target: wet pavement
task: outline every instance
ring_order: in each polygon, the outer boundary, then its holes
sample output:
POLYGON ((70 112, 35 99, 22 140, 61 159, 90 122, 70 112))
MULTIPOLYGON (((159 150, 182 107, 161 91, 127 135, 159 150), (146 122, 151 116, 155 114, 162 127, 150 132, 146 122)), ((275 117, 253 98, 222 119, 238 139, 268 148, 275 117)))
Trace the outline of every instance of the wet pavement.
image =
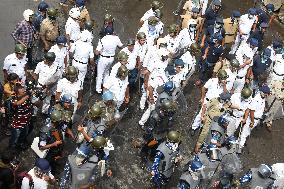
MULTIPOLYGON (((113 177, 109 178, 103 178, 98 182, 97 189, 144 189, 153 188, 150 182, 150 172, 140 168, 139 149, 133 147, 132 140, 141 137, 142 131, 138 126, 138 121, 141 115, 138 109, 139 96, 136 94, 132 96, 130 106, 127 114, 123 119, 116 127, 111 138, 115 146, 115 150, 111 152, 111 165, 113 172, 113 177)), ((114 16, 115 20, 115 31, 120 37, 124 44, 128 38, 134 38, 138 28, 140 17, 148 10, 151 1, 141 0, 89 0, 88 8, 91 15, 97 23, 98 27, 95 32, 96 35, 102 24, 103 15, 108 12, 114 16)), ((258 165, 262 163, 272 164, 278 162, 284 161, 284 150, 283 145, 284 133, 283 128, 284 126, 283 119, 275 122, 272 133, 270 133, 263 128, 255 129, 248 140, 248 145, 241 157, 244 164, 244 170, 258 165)), ((10 35, 16 23, 22 19, 22 13, 25 8, 31 8, 35 9, 37 3, 30 0, 10 0, 8 1, 3 1, 1 7, 6 7, 0 11, 0 36, 1 40, 0 49, 1 64, 7 55, 13 51, 13 41, 10 35)), ((180 164, 184 165, 190 157, 190 154, 196 141, 196 137, 190 137, 188 130, 191 123, 198 108, 199 94, 199 89, 193 85, 194 78, 185 89, 184 92, 189 108, 187 112, 179 112, 175 119, 175 124, 173 128, 182 131, 182 154, 185 160, 180 164)), ((231 11, 237 6, 243 14, 251 5, 251 1, 235 0, 225 0, 223 8, 223 16, 228 17, 231 11)), ((178 21, 178 17, 173 16, 172 12, 176 9, 177 1, 165 0, 162 11, 164 15, 162 20, 166 26, 178 21)), ((29 149, 21 154, 22 164, 22 169, 31 167, 34 159, 36 158, 33 152, 29 149)), ((270 40, 279 35, 284 36, 284 31, 277 23, 273 23, 272 27, 266 35, 266 39, 270 40)), ((176 186, 183 167, 178 167, 170 181, 168 189, 176 188, 176 186)), ((87 82, 85 96, 85 105, 78 114, 78 118, 83 114, 90 95, 89 90, 90 86, 87 82)), ((7 146, 7 138, 2 136, 0 148, 2 153, 7 146)), ((69 143, 68 152, 73 151, 75 146, 69 143)), ((49 0, 53 5, 58 6, 55 0, 49 0)), ((100 99, 96 94, 91 101, 100 99)), ((97 43, 95 38, 95 47, 97 43)), ((37 123, 40 125, 40 119, 37 123)), ((36 131, 33 135, 37 135, 36 131)))

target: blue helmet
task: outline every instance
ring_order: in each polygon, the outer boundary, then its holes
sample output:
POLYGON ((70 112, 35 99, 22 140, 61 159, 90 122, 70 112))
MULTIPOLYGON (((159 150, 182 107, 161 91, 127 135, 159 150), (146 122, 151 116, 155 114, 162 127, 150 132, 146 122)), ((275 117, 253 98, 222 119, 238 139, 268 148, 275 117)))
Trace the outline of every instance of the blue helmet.
POLYGON ((102 97, 104 101, 108 101, 113 100, 114 97, 112 92, 108 90, 104 92, 102 96, 102 97))
POLYGON ((256 15, 257 13, 256 9, 254 8, 250 8, 248 11, 248 13, 252 15, 256 15))
POLYGON ((190 169, 194 172, 201 170, 203 167, 203 165, 200 161, 194 160, 191 162, 190 169))
POLYGON ((175 87, 173 82, 171 81, 169 81, 165 83, 164 86, 164 91, 167 92, 172 92, 173 91, 175 87))
POLYGON ((272 4, 267 4, 266 7, 267 10, 273 12, 274 10, 274 5, 272 4))
POLYGON ((56 43, 61 45, 65 45, 67 42, 67 38, 64 36, 58 36, 56 39, 56 43))
POLYGON ((38 11, 44 12, 42 11, 48 11, 46 10, 50 7, 49 6, 46 2, 43 1, 39 3, 38 7, 38 11))
POLYGON ((249 41, 251 46, 253 46, 257 47, 258 45, 258 40, 255 38, 251 38, 250 41, 249 41))
POLYGON ((42 158, 38 158, 35 163, 35 166, 40 169, 41 172, 48 173, 51 169, 51 167, 49 163, 46 159, 42 158))
POLYGON ((174 63, 176 67, 177 66, 184 66, 185 63, 184 62, 182 59, 175 59, 174 63))
POLYGON ((237 138, 233 135, 231 136, 227 138, 226 137, 225 144, 231 148, 235 146, 237 143, 237 138))
POLYGON ((235 10, 232 12, 232 17, 237 18, 238 18, 242 15, 241 14, 239 11, 235 10))
POLYGON ((76 0, 76 2, 75 2, 77 7, 80 7, 85 6, 85 0, 76 0))
POLYGON ((71 105, 72 101, 72 96, 68 95, 69 94, 63 94, 65 95, 61 96, 60 101, 62 103, 70 103, 71 105))
POLYGON ((226 116, 227 115, 222 114, 224 115, 222 115, 218 118, 218 122, 219 126, 220 126, 224 127, 228 125, 229 121, 226 116))

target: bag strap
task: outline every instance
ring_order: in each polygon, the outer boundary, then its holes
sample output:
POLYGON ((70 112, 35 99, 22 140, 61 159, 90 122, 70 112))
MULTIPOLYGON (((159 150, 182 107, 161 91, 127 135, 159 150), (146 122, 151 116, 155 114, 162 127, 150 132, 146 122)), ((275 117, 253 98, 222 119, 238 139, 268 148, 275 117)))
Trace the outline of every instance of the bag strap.
POLYGON ((32 176, 28 173, 25 173, 25 177, 28 178, 29 182, 29 185, 30 189, 33 189, 34 188, 34 184, 32 176))

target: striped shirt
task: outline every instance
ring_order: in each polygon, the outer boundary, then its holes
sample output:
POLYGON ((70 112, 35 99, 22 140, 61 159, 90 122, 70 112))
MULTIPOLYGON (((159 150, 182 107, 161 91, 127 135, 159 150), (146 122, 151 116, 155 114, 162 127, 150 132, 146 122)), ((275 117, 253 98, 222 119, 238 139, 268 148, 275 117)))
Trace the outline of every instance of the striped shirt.
POLYGON ((13 38, 17 41, 19 41, 23 43, 28 47, 31 47, 33 41, 33 37, 35 32, 35 27, 34 29, 33 25, 28 22, 24 20, 20 22, 16 25, 16 26, 15 30, 11 34, 13 38))
POLYGON ((12 102, 14 110, 14 114, 12 120, 12 124, 10 125, 14 128, 22 128, 26 127, 30 125, 30 123, 32 116, 32 104, 30 100, 28 98, 23 104, 17 105, 15 104, 18 100, 17 96, 12 99, 12 102))

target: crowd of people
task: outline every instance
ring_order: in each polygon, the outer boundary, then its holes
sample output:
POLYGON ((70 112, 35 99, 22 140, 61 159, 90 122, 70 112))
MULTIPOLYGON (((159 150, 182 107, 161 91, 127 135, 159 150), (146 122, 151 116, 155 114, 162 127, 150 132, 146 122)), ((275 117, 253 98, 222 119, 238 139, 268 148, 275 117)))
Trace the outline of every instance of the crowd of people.
POLYGON ((124 46, 115 30, 115 20, 111 14, 106 14, 98 37, 93 34, 95 24, 89 14, 85 0, 68 1, 61 0, 59 4, 67 17, 65 25, 61 27, 58 20, 59 13, 57 8, 51 6, 44 1, 40 2, 36 11, 28 9, 23 12, 23 20, 18 23, 11 35, 15 41, 15 51, 5 58, 3 68, 4 79, 1 94, 1 107, 2 129, 9 138, 9 152, 2 154, 0 164, 0 188, 42 189, 54 184, 61 189, 94 188, 98 180, 105 175, 111 178, 110 151, 115 150, 110 138, 117 124, 127 112, 129 103, 137 92, 140 96, 139 108, 143 114, 137 124, 143 139, 136 146, 140 147, 141 168, 150 171, 153 188, 165 188, 177 166, 184 158, 180 154, 181 135, 198 136, 192 155, 176 185, 178 189, 211 188, 284 188, 284 163, 264 164, 250 170, 244 176, 238 177, 242 170, 240 156, 253 129, 264 125, 270 133, 274 120, 282 116, 284 93, 284 40, 279 38, 270 39, 267 47, 264 42, 267 30, 273 22, 274 4, 267 4, 259 8, 249 8, 243 16, 238 10, 232 10, 229 19, 221 16, 222 0, 213 0, 211 4, 204 0, 196 0, 180 1, 178 9, 172 13, 182 21, 165 27, 162 21, 163 3, 155 0, 151 4, 149 10, 141 17, 136 36, 130 36, 124 46), (195 116, 188 133, 183 133, 175 127, 175 116, 178 111, 187 111, 186 95, 182 92, 189 82, 194 80, 196 89, 200 89, 200 109, 195 116), (31 147, 38 157, 30 171, 18 173, 19 163, 12 152, 24 151, 31 147), (66 144, 71 140, 77 143, 77 149, 67 157, 63 171, 61 166, 66 144), (83 110, 84 103, 88 110, 77 120, 75 113, 83 110), (37 133, 31 146, 28 142, 27 138, 32 132, 37 133), (100 96, 95 102, 87 100, 94 95, 100 96), (35 122, 40 122, 40 130, 34 128, 35 122), (94 39, 98 39, 98 44, 94 44, 94 39), (61 177, 56 178, 61 172, 61 177))

